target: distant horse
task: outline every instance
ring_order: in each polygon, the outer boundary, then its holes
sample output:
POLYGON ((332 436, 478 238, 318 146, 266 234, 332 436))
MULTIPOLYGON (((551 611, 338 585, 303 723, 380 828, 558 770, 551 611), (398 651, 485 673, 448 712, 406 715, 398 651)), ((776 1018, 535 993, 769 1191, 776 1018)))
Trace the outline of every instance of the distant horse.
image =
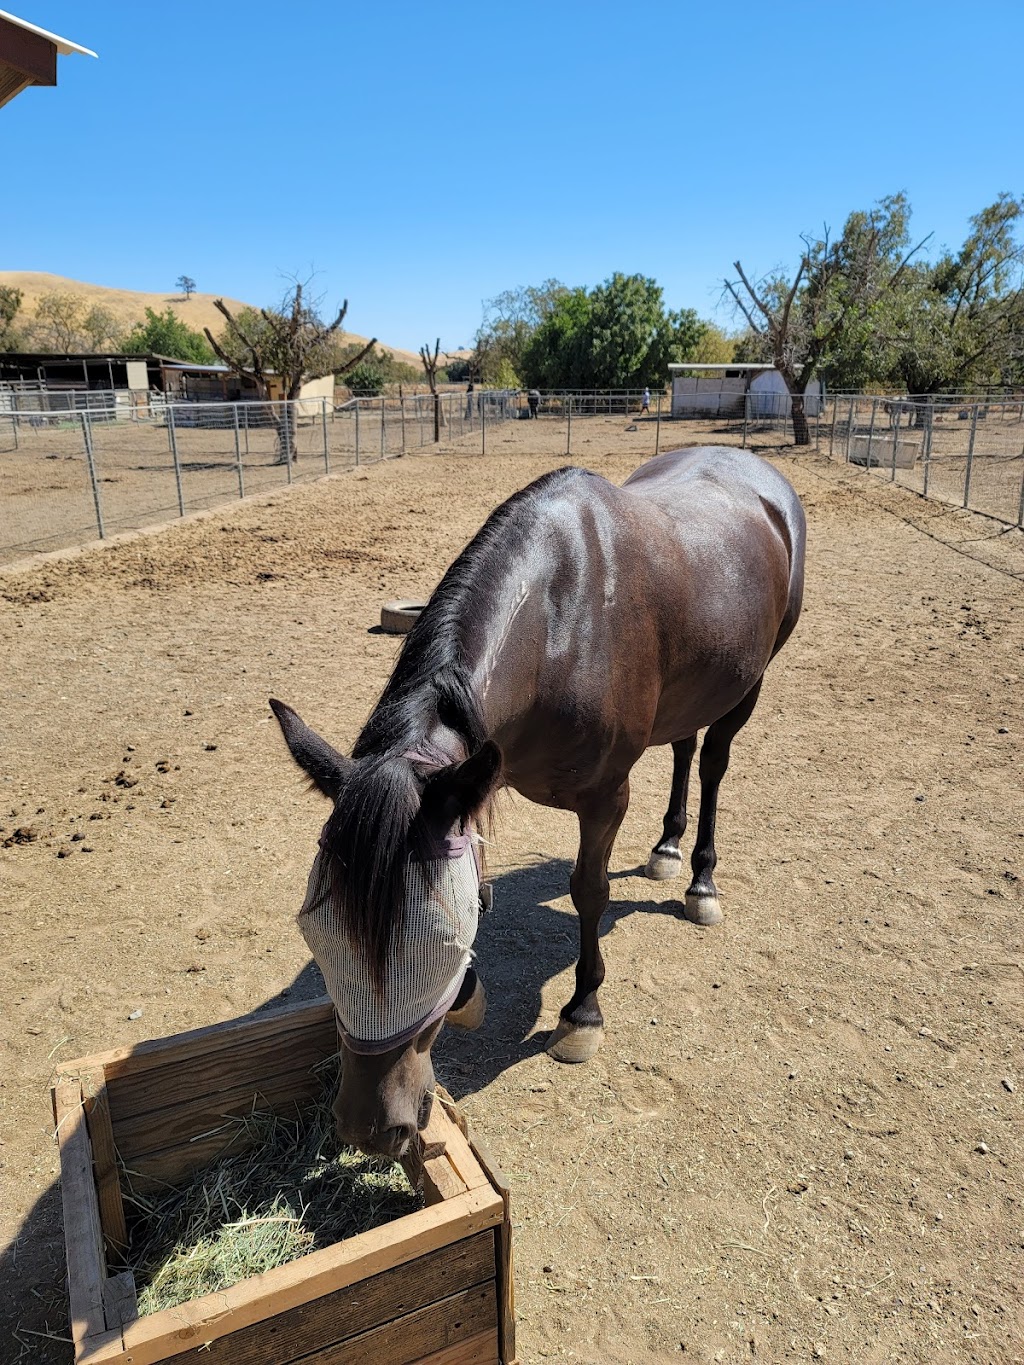
POLYGON ((581 843, 569 886, 581 925, 576 987, 547 1046, 558 1061, 586 1061, 604 1039, 598 990, 606 974, 597 936, 609 899, 608 858, 628 804, 630 771, 649 745, 673 745, 674 771, 663 831, 650 856, 646 874, 659 880, 680 874, 690 768, 700 730, 708 726, 700 756, 701 800, 684 916, 702 926, 722 919, 714 880, 716 807, 732 739, 754 711, 766 666, 795 628, 802 599, 805 521, 797 495, 782 475, 760 458, 735 448, 707 447, 668 452, 649 461, 620 487, 581 469, 567 468, 545 475, 498 507, 444 576, 413 629, 350 758, 337 752, 280 702, 271 702, 292 755, 335 806, 324 828, 299 924, 326 980, 338 1014, 343 1066, 335 1112, 341 1137, 367 1150, 400 1156, 429 1116, 433 1079, 429 1050, 445 1018, 474 1027, 483 1018, 483 989, 470 962, 480 876, 473 832, 500 785, 578 816, 581 843))
POLYGON ((891 429, 899 426, 910 427, 915 423, 916 405, 905 397, 886 400, 883 405, 891 429))

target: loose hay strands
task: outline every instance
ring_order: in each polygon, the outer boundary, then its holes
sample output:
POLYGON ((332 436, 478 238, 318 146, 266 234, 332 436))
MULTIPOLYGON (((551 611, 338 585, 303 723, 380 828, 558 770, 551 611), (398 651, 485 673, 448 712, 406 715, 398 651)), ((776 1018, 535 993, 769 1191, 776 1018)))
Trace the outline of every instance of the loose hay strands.
POLYGON ((188 1185, 145 1197, 126 1189, 125 1199, 136 1211, 130 1222, 128 1263, 139 1287, 139 1313, 149 1314, 222 1289, 322 1247, 380 1225, 423 1206, 400 1166, 339 1146, 330 1109, 335 1069, 319 1100, 309 1102, 292 1117, 259 1111, 230 1121, 225 1131, 236 1125, 246 1148, 199 1170, 188 1185))

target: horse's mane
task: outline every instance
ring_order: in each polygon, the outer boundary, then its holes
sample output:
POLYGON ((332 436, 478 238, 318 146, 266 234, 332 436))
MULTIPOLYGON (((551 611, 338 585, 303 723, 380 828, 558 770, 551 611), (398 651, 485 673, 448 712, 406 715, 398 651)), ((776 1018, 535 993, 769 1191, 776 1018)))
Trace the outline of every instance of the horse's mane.
POLYGON ((487 738, 480 702, 472 687, 472 663, 467 650, 467 626, 483 589, 509 563, 508 531, 522 511, 553 483, 579 471, 566 468, 547 473, 500 505, 450 566, 405 641, 389 681, 354 746, 350 766, 325 829, 324 848, 334 856, 343 930, 365 959, 373 981, 381 989, 388 955, 404 926, 404 872, 410 852, 425 855, 427 831, 419 815, 430 769, 449 766, 453 755, 430 750, 427 734, 436 718, 459 737, 469 757, 487 738))

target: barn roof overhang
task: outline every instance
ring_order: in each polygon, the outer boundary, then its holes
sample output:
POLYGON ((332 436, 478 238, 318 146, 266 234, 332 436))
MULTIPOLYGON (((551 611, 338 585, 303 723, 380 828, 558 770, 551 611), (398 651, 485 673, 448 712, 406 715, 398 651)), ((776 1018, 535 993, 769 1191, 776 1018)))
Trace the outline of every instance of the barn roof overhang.
POLYGON ((55 86, 57 82, 57 56, 75 53, 96 58, 97 54, 91 50, 30 23, 4 10, 0 10, 0 106, 4 105, 29 86, 55 86))
POLYGON ((32 85, 57 85, 57 55, 66 56, 72 52, 81 52, 84 57, 95 57, 96 53, 54 33, 21 19, 5 10, 0 10, 0 105, 4 105, 32 85))
POLYGON ((15 364, 61 364, 67 362, 81 363, 81 361, 103 363, 108 361, 123 362, 134 360, 147 360, 155 358, 145 354, 133 353, 69 353, 47 352, 34 353, 24 352, 1 352, 0 362, 15 364))
POLYGON ((695 370, 708 371, 737 371, 746 372, 771 370, 776 367, 771 363, 742 363, 738 362, 724 363, 711 363, 693 362, 677 363, 673 362, 668 364, 668 370, 673 371, 691 371, 695 370))

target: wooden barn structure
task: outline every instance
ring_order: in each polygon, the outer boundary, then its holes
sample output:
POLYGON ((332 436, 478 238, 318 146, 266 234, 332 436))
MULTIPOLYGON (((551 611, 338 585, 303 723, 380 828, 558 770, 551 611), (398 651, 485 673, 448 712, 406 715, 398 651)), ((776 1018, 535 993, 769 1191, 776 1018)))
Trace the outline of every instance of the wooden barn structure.
MULTIPOLYGON (((127 409, 146 403, 151 395, 161 395, 170 401, 190 403, 263 401, 254 377, 240 376, 225 365, 193 363, 157 354, 135 355, 120 353, 10 353, 0 353, 0 410, 37 405, 26 397, 16 402, 9 396, 14 393, 39 395, 39 406, 50 410, 127 409)), ((333 403, 334 375, 305 381, 299 395, 300 414, 311 415, 321 412, 323 399, 333 403)), ((284 397, 283 382, 273 373, 267 375, 271 402, 284 397)))
POLYGON ((0 10, 0 107, 31 86, 57 86, 57 56, 75 53, 96 57, 95 52, 27 22, 8 12, 0 10))

